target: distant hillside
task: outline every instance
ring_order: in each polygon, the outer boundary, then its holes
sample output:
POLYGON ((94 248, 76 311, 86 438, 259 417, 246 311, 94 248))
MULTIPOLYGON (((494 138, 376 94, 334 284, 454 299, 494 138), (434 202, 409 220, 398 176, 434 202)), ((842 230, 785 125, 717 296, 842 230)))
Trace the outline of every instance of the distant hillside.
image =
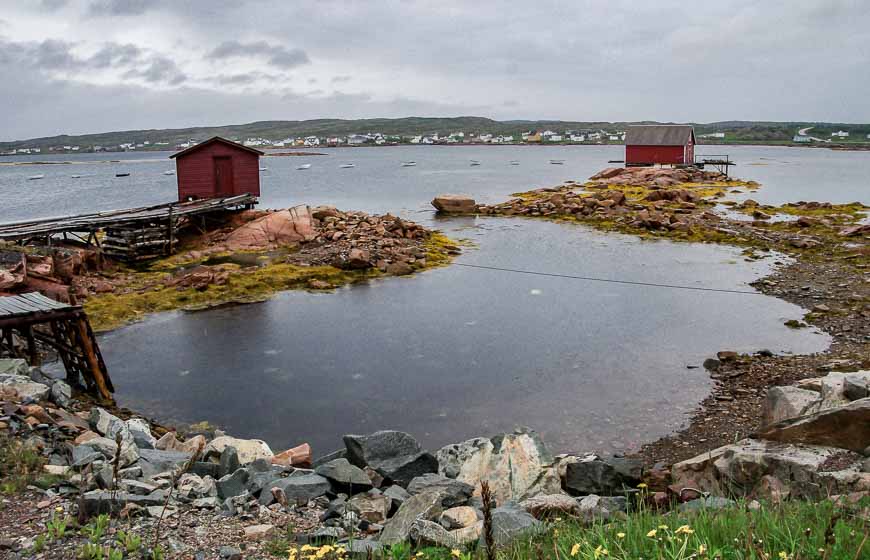
MULTIPOLYGON (((463 116, 446 118, 411 117, 392 119, 319 119, 300 121, 260 121, 246 124, 175 129, 118 131, 74 136, 63 135, 0 143, 0 152, 24 148, 40 148, 44 152, 52 147, 77 146, 84 152, 97 145, 112 150, 125 143, 140 144, 149 142, 147 149, 174 149, 175 145, 192 139, 198 141, 217 135, 241 140, 256 137, 272 140, 309 136, 346 136, 350 134, 378 133, 405 136, 439 133, 443 135, 458 131, 518 136, 522 131, 551 129, 558 132, 581 129, 604 130, 611 132, 623 130, 628 124, 655 124, 654 120, 639 123, 619 122, 587 122, 540 120, 522 120, 498 121, 481 117, 463 116)), ((837 138, 836 142, 867 142, 870 131, 870 124, 787 122, 726 121, 711 123, 693 123, 698 135, 718 132, 725 133, 724 143, 789 143, 800 128, 813 127, 810 134, 822 138, 830 138, 830 133, 841 130, 850 133, 849 138, 837 138)), ((699 139, 703 143, 722 143, 722 139, 699 139)))

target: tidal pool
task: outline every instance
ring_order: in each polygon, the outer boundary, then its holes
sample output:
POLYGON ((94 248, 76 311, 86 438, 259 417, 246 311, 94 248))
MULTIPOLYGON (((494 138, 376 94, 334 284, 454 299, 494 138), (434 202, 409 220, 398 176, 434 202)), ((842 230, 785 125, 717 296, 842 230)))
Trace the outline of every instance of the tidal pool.
MULTIPOLYGON (((430 448, 523 425, 538 429, 554 451, 628 450, 678 428, 711 387, 709 377, 699 364, 720 349, 805 353, 825 350, 830 339, 815 329, 789 330, 782 322, 803 316, 802 308, 762 294, 739 294, 616 284, 453 266, 405 278, 378 280, 328 293, 284 292, 265 303, 193 313, 166 313, 101 336, 101 346, 115 384, 119 403, 168 423, 208 421, 237 436, 263 438, 278 450, 307 440, 318 456, 342 445, 340 435, 390 428, 411 432, 430 448)), ((746 263, 737 248, 643 240, 630 236, 600 233, 583 226, 510 218, 458 218, 436 222, 450 236, 475 242, 456 262, 559 274, 751 291, 748 283, 769 272, 773 259, 746 263)))

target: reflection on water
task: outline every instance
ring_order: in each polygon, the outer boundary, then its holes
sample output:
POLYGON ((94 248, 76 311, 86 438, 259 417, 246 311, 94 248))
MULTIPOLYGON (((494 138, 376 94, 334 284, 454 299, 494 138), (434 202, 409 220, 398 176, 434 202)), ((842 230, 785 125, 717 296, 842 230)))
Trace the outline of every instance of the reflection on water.
MULTIPOLYGON (((802 317, 800 308, 770 297, 629 286, 481 270, 453 266, 411 277, 381 280, 328 293, 287 292, 265 303, 192 314, 168 313, 104 336, 101 344, 122 403, 167 421, 210 421, 239 436, 262 437, 278 448, 309 440, 318 454, 339 446, 342 433, 394 428, 410 431, 430 447, 525 425, 536 427, 557 450, 626 449, 675 429, 710 388, 704 369, 687 369, 720 350, 798 352, 821 351, 829 338, 811 330, 794 331, 782 326, 784 320, 802 317)), ((472 239, 479 246, 460 257, 461 262, 538 271, 706 287, 749 289, 746 284, 769 270, 765 262, 743 263, 737 248, 641 241, 629 236, 601 234, 583 227, 528 220, 462 218, 438 222, 450 235, 472 239)))

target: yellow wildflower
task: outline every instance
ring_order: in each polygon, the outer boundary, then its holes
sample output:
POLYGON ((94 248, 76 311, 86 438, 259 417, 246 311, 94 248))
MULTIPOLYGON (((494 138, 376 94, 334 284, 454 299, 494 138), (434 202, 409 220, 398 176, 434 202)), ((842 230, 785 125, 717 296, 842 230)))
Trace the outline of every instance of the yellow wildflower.
POLYGON ((607 556, 609 553, 607 549, 602 546, 604 545, 598 545, 594 552, 594 558, 598 558, 602 556, 607 556))
POLYGON ((415 554, 415 558, 420 558, 424 556, 423 552, 418 552, 415 554))
POLYGON ((691 529, 689 525, 683 525, 676 529, 675 534, 683 534, 690 535, 694 533, 694 530, 691 529))
POLYGON ((462 557, 461 556, 461 551, 458 549, 452 549, 451 552, 451 556, 458 558, 462 557))
POLYGON ((788 555, 785 551, 781 551, 778 555, 779 558, 783 560, 787 560, 788 559, 788 555))
POLYGON ((618 532, 616 536, 620 539, 621 539, 625 538, 626 534, 623 532, 618 532))
POLYGON ((57 506, 55 509, 55 511, 59 513, 63 513, 63 511, 64 511, 62 506, 57 506))
POLYGON ((648 487, 649 486, 645 483, 641 483, 637 485, 637 488, 642 489, 644 489, 648 487))
POLYGON ((575 543, 572 547, 570 552, 570 556, 573 557, 577 555, 578 554, 581 547, 580 543, 575 543))
POLYGON ((705 545, 703 544, 701 544, 698 549, 699 554, 704 554, 706 551, 707 550, 705 545))
POLYGON ((668 529, 668 526, 664 524, 660 525, 659 524, 658 528, 664 530, 668 529))
POLYGON ((646 536, 652 538, 653 538, 656 536, 657 532, 657 530, 655 529, 653 529, 649 531, 646 536))

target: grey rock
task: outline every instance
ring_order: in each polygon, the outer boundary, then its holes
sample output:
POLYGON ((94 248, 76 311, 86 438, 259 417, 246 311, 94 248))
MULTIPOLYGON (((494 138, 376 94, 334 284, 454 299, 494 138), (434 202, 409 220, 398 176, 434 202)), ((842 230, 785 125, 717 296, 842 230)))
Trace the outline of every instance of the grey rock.
POLYGON ((185 464, 190 458, 191 454, 178 451, 165 451, 153 449, 142 449, 139 453, 140 456, 138 465, 142 468, 144 478, 148 479, 160 473, 171 472, 185 464))
POLYGON ((347 500, 344 495, 340 495, 329 503, 326 511, 321 515, 320 520, 325 521, 329 519, 341 518, 347 512, 347 500))
POLYGON ((434 490, 440 490, 445 496, 442 503, 445 507, 451 507, 465 504, 472 495, 475 490, 471 485, 461 481, 443 476, 433 473, 429 473, 414 478, 408 485, 407 490, 410 495, 418 494, 425 491, 434 490))
POLYGON ((96 490, 87 492, 82 495, 82 503, 84 511, 88 516, 98 515, 104 513, 117 513, 128 504, 132 504, 143 507, 162 505, 166 499, 166 495, 165 491, 157 490, 146 496, 142 496, 126 492, 116 492, 104 490, 96 490))
MULTIPOLYGON (((507 545, 515 538, 521 535, 525 535, 535 530, 542 524, 527 512, 512 505, 506 505, 495 509, 492 511, 493 529, 493 536, 496 546, 503 547, 507 545)), ((484 538, 481 534, 479 547, 485 546, 484 538)))
POLYGON ((482 523, 476 523, 470 527, 457 529, 449 531, 437 523, 422 519, 414 521, 408 536, 418 547, 431 546, 446 548, 462 548, 477 541, 481 535, 482 523))
POLYGON ((0 361, 0 375, 8 374, 10 375, 27 376, 29 372, 29 368, 26 360, 17 358, 2 358, 0 361))
POLYGON ((767 426, 791 418, 802 416, 820 404, 821 397, 818 392, 791 386, 778 386, 769 388, 762 409, 762 425, 767 426))
POLYGON ((343 492, 350 494, 358 492, 364 492, 372 488, 372 484, 367 474, 360 468, 351 464, 346 458, 338 458, 316 467, 314 472, 326 478, 332 483, 333 489, 336 493, 343 492))
POLYGON ((218 474, 221 478, 229 474, 236 472, 240 467, 240 463, 237 450, 232 446, 227 446, 221 453, 219 463, 218 474))
POLYGON ((403 488, 397 485, 393 485, 383 490, 383 494, 391 499, 392 504, 391 507, 390 515, 393 515, 398 509, 411 495, 403 488))
POLYGON ((703 367, 709 371, 714 371, 718 370, 722 363, 717 359, 712 358, 704 359, 703 367))
POLYGON ((222 546, 219 550, 219 556, 221 560, 242 560, 243 558, 242 553, 240 549, 232 546, 222 546))
POLYGON ((215 479, 220 478, 219 473, 219 465, 215 463, 209 462, 198 461, 193 463, 190 472, 198 475, 202 477, 209 476, 215 479))
POLYGON ((127 492, 138 495, 147 496, 159 488, 155 485, 136 480, 122 480, 119 485, 120 487, 125 489, 127 492))
POLYGON ((219 497, 224 500, 241 495, 247 492, 247 486, 250 474, 244 469, 238 469, 232 474, 224 476, 216 482, 217 492, 219 497))
POLYGON ((852 401, 870 397, 870 379, 865 375, 847 374, 844 379, 844 383, 843 392, 846 398, 852 401))
POLYGON ((343 437, 347 450, 347 459, 353 464, 361 468, 369 466, 385 478, 405 487, 416 476, 437 471, 437 461, 430 453, 423 451, 419 443, 411 436, 405 432, 386 430, 367 435, 347 435, 343 437))
POLYGON ((157 439, 152 435, 148 422, 139 418, 134 418, 126 421, 126 426, 132 436, 135 443, 139 448, 154 449, 157 439))
POLYGON ((96 461, 105 461, 105 456, 92 448, 80 445, 73 448, 72 458, 73 460, 72 467, 77 469, 83 467, 96 461))
POLYGON ((409 537, 413 523, 419 519, 434 521, 444 510, 442 503, 443 495, 439 490, 431 490, 412 496, 403 503, 396 513, 385 525, 380 537, 380 542, 385 545, 393 545, 406 541, 409 537))
POLYGON ((65 381, 57 379, 59 380, 54 380, 50 387, 51 400, 61 407, 66 409, 71 404, 72 396, 72 388, 65 381))
POLYGON ((96 483, 100 489, 105 489, 110 490, 114 488, 113 466, 109 464, 103 464, 94 474, 96 483))
POLYGON ((283 469, 279 467, 265 471, 256 471, 248 468, 249 475, 248 486, 248 490, 254 495, 258 495, 262 489, 267 487, 271 488, 272 483, 282 478, 283 469))
POLYGON ((353 556, 358 556, 367 557, 370 553, 372 558, 377 558, 381 556, 383 551, 383 546, 380 542, 370 539, 354 539, 346 544, 346 550, 353 556))
POLYGON ((576 495, 622 495, 626 488, 634 488, 640 482, 642 474, 642 462, 638 460, 614 457, 602 458, 593 456, 580 461, 570 463, 566 465, 566 475, 563 483, 567 491, 576 495))
POLYGON ((591 523, 597 521, 610 521, 617 513, 623 513, 627 511, 627 500, 625 496, 619 496, 605 497, 594 495, 590 495, 578 499, 580 515, 586 522, 591 523))
POLYGON ((707 509, 711 509, 716 510, 728 508, 734 506, 736 502, 726 498, 715 496, 709 496, 687 502, 679 506, 679 510, 683 512, 696 511, 707 509))
POLYGON ((330 483, 326 478, 314 473, 309 473, 298 476, 292 476, 274 481, 270 484, 262 489, 259 501, 260 505, 270 505, 274 500, 271 492, 271 488, 279 488, 283 491, 291 505, 293 504, 306 502, 324 495, 330 490, 330 483))
POLYGON ((212 496, 207 497, 195 499, 191 502, 191 506, 199 509, 215 509, 219 507, 220 503, 219 498, 212 496))
POLYGON ((346 449, 340 449, 323 456, 319 457, 313 461, 312 466, 315 468, 321 465, 329 462, 336 459, 342 458, 346 458, 346 449))
POLYGON ((320 543, 330 543, 346 537, 347 533, 342 527, 322 527, 306 535, 308 542, 313 544, 320 543))
POLYGON ((51 389, 46 385, 32 381, 28 376, 24 375, 6 374, 0 372, 0 387, 8 388, 15 390, 22 399, 30 399, 37 401, 46 399, 51 389))
POLYGON ((382 523, 386 521, 391 505, 391 499, 375 489, 366 493, 355 494, 347 503, 347 510, 356 514, 361 518, 371 523, 382 523))
POLYGON ((519 507, 523 509, 537 519, 542 520, 547 520, 564 517, 576 517, 581 514, 580 503, 578 500, 565 494, 554 494, 552 495, 541 495, 530 498, 520 503, 519 507))

